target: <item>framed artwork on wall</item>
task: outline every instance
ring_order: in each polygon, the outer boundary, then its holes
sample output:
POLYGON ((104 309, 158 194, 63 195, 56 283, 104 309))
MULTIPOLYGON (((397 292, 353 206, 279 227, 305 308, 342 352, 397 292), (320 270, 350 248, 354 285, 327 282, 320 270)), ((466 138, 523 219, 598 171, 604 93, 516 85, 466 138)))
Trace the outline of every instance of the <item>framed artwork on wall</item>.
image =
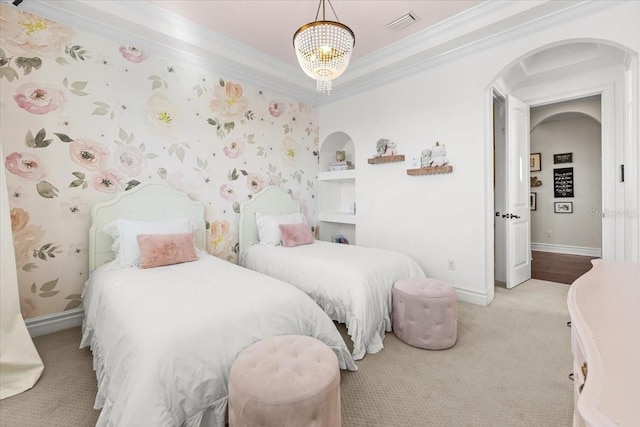
POLYGON ((553 174, 554 178, 554 198, 570 198, 574 197, 574 170, 573 166, 568 168, 559 168, 555 169, 553 174))
POLYGON ((562 153, 560 154, 554 154, 554 164, 567 163, 572 163, 572 154, 574 153, 562 153))
POLYGON ((571 202, 554 202, 554 213, 573 213, 573 203, 571 202))
POLYGON ((537 193, 535 192, 531 192, 530 195, 530 210, 535 211, 537 208, 537 193))
POLYGON ((530 171, 534 172, 535 171, 541 171, 541 153, 531 153, 530 156, 530 171))

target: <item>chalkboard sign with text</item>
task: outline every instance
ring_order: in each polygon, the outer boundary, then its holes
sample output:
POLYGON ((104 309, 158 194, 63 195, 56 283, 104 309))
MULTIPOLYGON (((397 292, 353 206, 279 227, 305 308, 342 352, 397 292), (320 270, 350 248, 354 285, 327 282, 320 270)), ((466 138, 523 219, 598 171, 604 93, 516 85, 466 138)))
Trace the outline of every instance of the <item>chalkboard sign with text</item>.
POLYGON ((554 198, 563 198, 574 197, 574 183, 573 166, 568 168, 562 168, 554 169, 554 198))

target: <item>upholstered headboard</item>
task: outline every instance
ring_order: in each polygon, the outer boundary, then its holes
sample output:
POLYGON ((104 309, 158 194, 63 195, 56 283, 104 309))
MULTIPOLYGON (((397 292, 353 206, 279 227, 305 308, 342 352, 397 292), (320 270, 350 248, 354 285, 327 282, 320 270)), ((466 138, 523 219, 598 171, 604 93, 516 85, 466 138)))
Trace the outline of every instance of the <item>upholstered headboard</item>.
POLYGON ((123 218, 136 220, 157 221, 187 218, 197 227, 194 231, 194 239, 196 246, 200 249, 204 249, 206 241, 205 208, 201 203, 191 200, 187 194, 177 191, 162 181, 141 184, 131 190, 121 193, 111 200, 94 205, 92 209, 92 224, 90 228, 89 243, 89 267, 90 271, 105 263, 114 259, 115 255, 111 248, 113 242, 112 238, 103 231, 104 227, 115 220, 123 218))
POLYGON ((239 253, 242 254, 242 251, 258 240, 258 234, 256 222, 256 213, 271 215, 280 215, 284 214, 297 213, 301 211, 300 204, 291 198, 290 194, 276 186, 268 186, 255 195, 249 200, 240 205, 239 236, 239 253))

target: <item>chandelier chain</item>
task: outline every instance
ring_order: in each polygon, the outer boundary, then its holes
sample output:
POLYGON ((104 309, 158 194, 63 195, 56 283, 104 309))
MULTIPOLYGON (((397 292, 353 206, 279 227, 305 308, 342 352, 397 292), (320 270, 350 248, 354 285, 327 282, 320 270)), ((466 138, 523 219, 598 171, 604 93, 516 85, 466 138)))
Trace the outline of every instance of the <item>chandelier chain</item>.
POLYGON ((333 13, 336 19, 336 22, 341 22, 331 2, 331 0, 320 0, 316 14, 314 23, 315 22, 317 22, 321 6, 322 8, 322 20, 324 21, 326 20, 325 7, 325 1, 329 1, 328 2, 333 13))
MULTIPOLYGON (((337 22, 340 22, 340 20, 335 11, 330 0, 328 0, 330 6, 332 11, 333 11, 335 17, 337 22)), ((324 0, 323 1, 323 9, 324 7, 324 0)), ((324 12, 323 14, 323 20, 324 18, 324 12)))

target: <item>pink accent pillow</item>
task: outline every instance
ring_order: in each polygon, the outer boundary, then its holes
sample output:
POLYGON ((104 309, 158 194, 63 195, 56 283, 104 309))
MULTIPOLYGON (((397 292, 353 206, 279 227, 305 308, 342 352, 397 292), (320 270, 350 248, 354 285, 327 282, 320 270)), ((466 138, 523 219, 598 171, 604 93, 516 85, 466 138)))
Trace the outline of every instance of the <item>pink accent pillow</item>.
POLYGON ((137 235, 137 239, 140 252, 140 268, 150 268, 193 261, 197 260, 194 243, 193 233, 183 233, 181 234, 141 234, 137 235))
POLYGON ((304 222, 299 224, 280 224, 279 226, 282 237, 282 242, 283 246, 290 247, 314 243, 315 240, 311 232, 310 226, 304 222))

